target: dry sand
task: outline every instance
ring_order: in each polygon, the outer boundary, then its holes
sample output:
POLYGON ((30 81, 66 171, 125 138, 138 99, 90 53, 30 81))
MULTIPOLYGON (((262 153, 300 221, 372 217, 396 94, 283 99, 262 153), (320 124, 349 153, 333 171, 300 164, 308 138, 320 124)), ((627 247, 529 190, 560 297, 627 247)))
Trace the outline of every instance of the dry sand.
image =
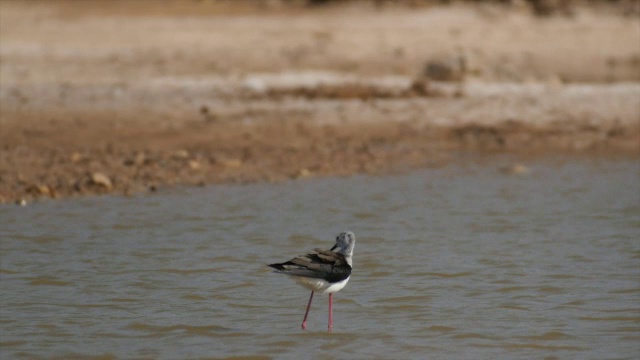
POLYGON ((463 153, 488 154, 509 153, 521 156, 640 156, 640 22, 637 16, 624 16, 614 8, 574 8, 571 16, 535 17, 524 8, 487 5, 410 8, 395 6, 380 10, 361 2, 323 8, 261 8, 236 2, 176 1, 0 1, 0 202, 101 193, 134 193, 176 184, 196 185, 223 182, 277 181, 293 178, 361 173, 385 173, 450 163, 463 153))

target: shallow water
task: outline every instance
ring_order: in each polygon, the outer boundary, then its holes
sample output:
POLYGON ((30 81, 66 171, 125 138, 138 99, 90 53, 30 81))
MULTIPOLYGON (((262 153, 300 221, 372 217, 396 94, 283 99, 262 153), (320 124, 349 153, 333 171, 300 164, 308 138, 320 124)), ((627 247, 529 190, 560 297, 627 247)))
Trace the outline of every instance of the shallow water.
POLYGON ((536 161, 528 164, 533 172, 522 176, 505 175, 497 170, 504 157, 479 164, 460 165, 393 176, 304 180, 284 183, 167 190, 154 195, 130 198, 98 197, 36 203, 26 207, 0 206, 1 231, 0 252, 0 355, 1 359, 97 356, 120 358, 196 358, 261 355, 267 358, 427 358, 432 359, 529 358, 633 359, 640 353, 640 163, 626 160, 536 161), (264 264, 284 260, 317 247, 330 248, 337 233, 349 229, 357 236, 353 276, 346 288, 334 296, 334 332, 327 333, 327 295, 315 296, 306 332, 299 329, 309 293, 285 277, 272 273, 264 264))

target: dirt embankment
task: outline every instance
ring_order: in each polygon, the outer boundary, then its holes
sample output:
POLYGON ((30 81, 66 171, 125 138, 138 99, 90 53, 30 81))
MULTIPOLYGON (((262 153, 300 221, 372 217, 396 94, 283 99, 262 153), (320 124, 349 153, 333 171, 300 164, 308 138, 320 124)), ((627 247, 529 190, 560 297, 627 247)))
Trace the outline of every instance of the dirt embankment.
POLYGON ((2 1, 0 11, 0 202, 101 193, 129 194, 177 184, 196 185, 223 182, 276 181, 314 176, 383 173, 450 163, 461 153, 512 153, 523 157, 560 154, 640 156, 640 22, 634 17, 577 7, 568 15, 540 18, 520 9, 489 6, 465 6, 376 9, 359 3, 325 8, 259 12, 231 6, 229 2, 144 2, 83 2, 82 7, 66 1, 25 2, 2 1))

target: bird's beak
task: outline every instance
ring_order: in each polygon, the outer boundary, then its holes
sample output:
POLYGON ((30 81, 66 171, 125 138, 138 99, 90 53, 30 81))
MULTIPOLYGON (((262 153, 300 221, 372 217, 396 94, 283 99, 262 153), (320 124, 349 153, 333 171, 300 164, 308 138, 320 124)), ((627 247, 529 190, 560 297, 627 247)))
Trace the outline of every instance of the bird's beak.
POLYGON ((333 246, 330 250, 331 251, 332 251, 337 248, 337 244, 333 246))

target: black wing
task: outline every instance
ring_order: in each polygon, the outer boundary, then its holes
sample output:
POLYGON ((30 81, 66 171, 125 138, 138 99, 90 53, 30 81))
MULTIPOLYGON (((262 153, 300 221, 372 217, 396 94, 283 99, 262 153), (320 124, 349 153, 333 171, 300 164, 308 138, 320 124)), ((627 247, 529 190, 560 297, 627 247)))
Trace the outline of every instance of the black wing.
POLYGON ((299 256, 283 263, 270 264, 269 266, 287 275, 323 279, 331 283, 342 281, 350 276, 352 268, 347 263, 343 255, 330 251, 315 249, 316 253, 299 256))

